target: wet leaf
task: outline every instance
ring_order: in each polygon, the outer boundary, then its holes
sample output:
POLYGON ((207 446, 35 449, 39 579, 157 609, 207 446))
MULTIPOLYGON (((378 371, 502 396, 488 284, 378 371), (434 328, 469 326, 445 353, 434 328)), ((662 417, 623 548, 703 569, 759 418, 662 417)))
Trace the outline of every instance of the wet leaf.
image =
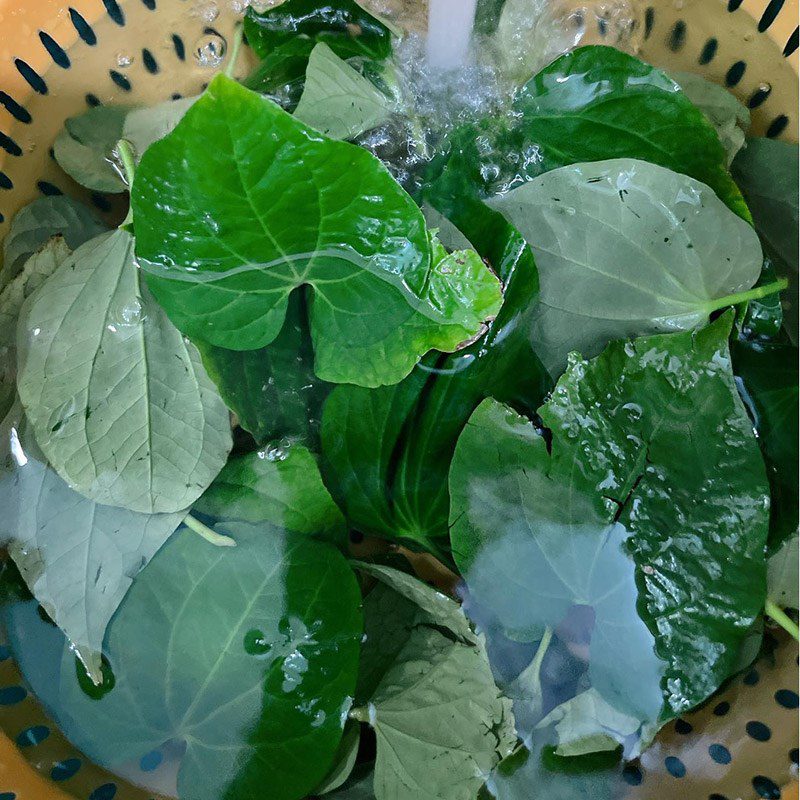
POLYGON ((375 158, 359 147, 322 138, 273 104, 220 75, 172 133, 149 149, 141 161, 133 193, 134 221, 137 232, 137 257, 148 274, 148 284, 175 324, 187 334, 220 347, 239 350, 260 349, 275 340, 284 322, 290 292, 306 283, 314 288, 309 314, 318 376, 325 380, 374 386, 398 382, 430 348, 451 352, 476 335, 485 320, 494 316, 501 302, 499 285, 476 256, 435 260, 421 213, 375 158), (210 136, 221 144, 210 151, 206 143, 210 136), (311 209, 299 219, 292 210, 311 209))
POLYGON ((306 73, 305 89, 293 114, 297 119, 333 139, 348 140, 385 122, 391 114, 391 100, 355 69, 340 58, 325 43, 318 43, 311 53, 306 73))
POLYGON ((3 268, 0 274, 0 286, 4 286, 21 271, 26 261, 52 237, 61 235, 69 248, 75 250, 87 241, 104 232, 107 228, 89 208, 66 196, 41 197, 17 213, 3 242, 3 268))
POLYGON ((38 443, 51 466, 72 488, 97 502, 147 513, 169 513, 185 509, 203 492, 224 465, 231 447, 229 414, 204 371, 197 352, 170 323, 160 308, 139 284, 139 274, 133 262, 133 238, 120 230, 100 236, 79 248, 53 273, 25 306, 18 325, 19 376, 17 389, 38 443))
POLYGON ((236 548, 215 548, 185 530, 170 539, 137 580, 108 629, 107 655, 115 677, 115 687, 98 701, 86 697, 77 682, 72 656, 66 651, 62 667, 61 713, 66 735, 94 761, 112 768, 175 741, 186 745, 178 777, 178 794, 202 800, 262 798, 266 783, 274 800, 300 800, 321 783, 334 762, 355 683, 362 626, 358 585, 343 556, 333 548, 301 536, 292 536, 271 525, 230 524, 223 529, 237 540, 236 548))
POLYGON ((175 128, 188 110, 196 101, 199 97, 193 96, 166 101, 149 107, 130 110, 125 117, 121 136, 131 144, 137 157, 141 157, 148 147, 168 134, 175 128))
POLYGON ((768 525, 767 478, 750 422, 736 392, 727 344, 731 315, 700 331, 612 343, 599 357, 589 362, 574 358, 539 416, 552 436, 551 450, 529 421, 488 400, 474 413, 458 444, 451 474, 453 552, 474 602, 490 611, 502 627, 523 641, 538 641, 543 627, 556 627, 574 604, 592 606, 594 619, 589 669, 593 685, 610 704, 645 723, 666 720, 704 701, 732 672, 742 640, 762 609, 766 591, 764 552, 768 525))
POLYGON ((791 539, 787 540, 775 554, 769 559, 767 580, 769 598, 781 608, 798 608, 799 603, 798 592, 798 585, 800 581, 798 565, 800 558, 798 551, 798 537, 796 533, 791 539))
POLYGON ((699 327, 706 322, 711 312, 725 306, 724 298, 752 287, 760 276, 763 260, 760 244, 752 227, 731 212, 708 188, 697 181, 646 162, 625 159, 558 168, 489 202, 525 235, 535 254, 540 277, 540 306, 531 335, 539 356, 554 377, 561 373, 571 351, 591 358, 609 341, 616 338, 699 327))
POLYGON ((128 188, 120 173, 113 164, 113 152, 119 140, 123 138, 123 128, 129 109, 121 106, 101 105, 89 109, 79 116, 68 118, 54 145, 54 156, 59 165, 67 174, 84 187, 100 192, 117 193, 126 192, 128 188))

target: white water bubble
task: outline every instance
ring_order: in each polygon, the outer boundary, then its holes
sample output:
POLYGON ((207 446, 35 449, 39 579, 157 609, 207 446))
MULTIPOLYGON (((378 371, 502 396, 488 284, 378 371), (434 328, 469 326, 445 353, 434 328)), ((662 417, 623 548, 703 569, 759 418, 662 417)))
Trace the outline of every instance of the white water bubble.
POLYGON ((218 67, 224 60, 227 50, 227 42, 221 35, 214 33, 206 33, 196 42, 193 48, 193 56, 195 60, 201 67, 212 68, 218 67))

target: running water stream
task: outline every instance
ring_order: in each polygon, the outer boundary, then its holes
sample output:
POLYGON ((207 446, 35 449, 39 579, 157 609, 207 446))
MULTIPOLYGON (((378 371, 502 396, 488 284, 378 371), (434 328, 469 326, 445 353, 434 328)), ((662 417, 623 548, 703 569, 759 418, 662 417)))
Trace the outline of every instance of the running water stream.
POLYGON ((452 69, 464 64, 469 56, 477 0, 429 0, 428 33, 426 47, 428 63, 433 67, 443 69, 452 69))

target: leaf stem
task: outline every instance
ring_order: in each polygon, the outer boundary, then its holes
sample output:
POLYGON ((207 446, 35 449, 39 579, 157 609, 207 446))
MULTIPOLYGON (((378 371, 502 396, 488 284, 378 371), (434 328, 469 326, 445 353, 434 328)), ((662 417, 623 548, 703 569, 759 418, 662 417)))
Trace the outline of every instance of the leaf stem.
POLYGON ((126 139, 120 139, 116 146, 116 150, 119 156, 125 175, 129 190, 132 188, 134 180, 136 168, 135 158, 132 146, 126 139))
POLYGON ((196 518, 189 514, 184 518, 183 523, 191 530, 213 545, 220 547, 236 547, 236 541, 230 537, 220 534, 216 532, 196 518))
POLYGON ((364 706, 351 709, 348 716, 355 721, 365 723, 370 723, 370 718, 369 707, 364 706))
POLYGON ((235 70, 243 41, 243 25, 241 22, 237 24, 230 53, 229 61, 223 73, 229 78, 233 78, 233 74, 235 70))
POLYGON ((797 641, 800 641, 800 631, 797 624, 779 607, 772 600, 767 600, 764 608, 765 614, 786 631, 797 641))
POLYGON ((788 281, 785 277, 774 282, 753 288, 747 291, 741 292, 716 299, 705 305, 704 311, 710 314, 724 308, 779 293, 788 287, 788 281))

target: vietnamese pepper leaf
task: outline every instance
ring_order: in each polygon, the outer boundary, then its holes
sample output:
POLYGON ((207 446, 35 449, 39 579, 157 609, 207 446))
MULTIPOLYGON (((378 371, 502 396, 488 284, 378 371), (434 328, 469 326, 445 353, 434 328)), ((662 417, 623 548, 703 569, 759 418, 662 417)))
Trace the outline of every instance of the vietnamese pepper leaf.
POLYGON ((375 59, 383 59, 391 53, 391 33, 388 28, 353 0, 331 0, 321 3, 316 0, 288 0, 278 6, 259 12, 250 6, 245 19, 245 33, 248 43, 260 58, 268 58, 275 49, 289 41, 297 39, 309 39, 313 42, 325 42, 339 57, 362 56, 375 59))
POLYGON ((735 389, 727 343, 731 314, 699 331, 614 342, 592 362, 572 357, 567 371, 538 415, 552 436, 550 448, 531 423, 496 403, 487 400, 472 417, 459 440, 451 473, 453 551, 474 601, 492 611, 500 625, 525 641, 537 641, 544 627, 555 627, 573 604, 591 605, 596 618, 591 642, 590 673, 594 687, 622 713, 637 713, 646 729, 701 703, 732 673, 740 645, 762 609, 766 591, 765 548, 768 524, 768 485, 750 421, 735 389), (662 695, 657 707, 653 708, 653 689, 662 695))
POLYGON ((174 323, 187 334, 221 347, 239 350, 259 349, 275 340, 283 324, 290 292, 306 283, 314 288, 309 314, 318 376, 325 380, 373 386, 398 382, 429 349, 453 351, 480 332, 483 322, 495 315, 501 300, 499 284, 474 254, 434 260, 421 212, 372 155, 356 146, 323 138, 268 101, 220 75, 172 133, 146 151, 132 191, 138 260, 148 274, 148 284, 174 323), (209 152, 208 136, 221 143, 209 152))
POLYGON ((671 72, 670 76, 694 105, 700 109, 716 130, 720 140, 727 153, 729 165, 745 143, 745 136, 750 127, 751 121, 750 111, 727 89, 694 73, 686 72, 671 72))
POLYGON ((356 764, 361 738, 361 727, 356 721, 349 721, 345 728, 335 759, 333 767, 321 784, 317 786, 313 793, 315 795, 323 795, 334 791, 342 786, 349 778, 356 764))
POLYGON ((0 291, 0 420, 10 409, 16 396, 16 330, 18 317, 25 301, 55 270, 71 254, 62 237, 57 236, 47 242, 27 260, 21 272, 0 291))
POLYGON ((746 198, 755 220, 756 227, 765 244, 765 248, 775 261, 779 272, 789 278, 790 290, 783 297, 786 327, 793 342, 797 345, 798 309, 800 302, 798 298, 798 242, 795 233, 798 227, 798 185, 794 178, 798 171, 800 160, 797 144, 765 138, 749 139, 746 146, 733 163, 732 171, 746 198))
POLYGON ((138 573, 180 524, 184 514, 145 514, 98 504, 71 489, 47 464, 18 405, 0 426, 0 504, 4 511, 0 523, 0 542, 4 542, 34 595, 65 634, 84 662, 92 680, 100 681, 100 654, 107 625, 138 573))
POLYGON ((113 688, 99 699, 87 698, 76 679, 74 659, 65 651, 61 675, 61 719, 66 735, 90 757, 108 768, 138 758, 172 741, 186 745, 178 775, 178 794, 202 800, 262 798, 265 784, 274 800, 301 800, 325 778, 337 753, 355 684, 362 625, 358 585, 343 556, 330 546, 265 525, 230 524, 224 529, 237 540, 237 548, 214 548, 185 531, 172 537, 137 579, 110 625, 106 641, 107 658, 115 679, 113 688))
POLYGON ((64 128, 54 142, 54 156, 58 164, 67 174, 84 187, 100 192, 119 193, 128 191, 128 187, 120 172, 113 164, 113 151, 123 134, 123 129, 129 109, 121 106, 101 105, 89 109, 79 116, 67 119, 64 128))
POLYGON ((130 110, 125 117, 124 123, 120 137, 130 142, 138 159, 148 147, 168 134, 173 130, 189 108, 199 99, 195 96, 166 101, 149 107, 130 110))
POLYGON ((293 38, 279 45, 267 55, 251 74, 243 81, 243 85, 252 90, 269 96, 283 108, 289 111, 293 110, 302 94, 306 70, 310 55, 316 44, 313 39, 293 38))
POLYGON ((317 443, 323 403, 332 386, 316 377, 313 368, 314 353, 307 318, 307 306, 304 292, 300 291, 290 295, 286 319, 279 335, 271 344, 257 350, 239 351, 217 347, 200 341, 196 342, 206 369, 228 407, 236 414, 239 423, 260 444, 285 437, 298 438, 311 446, 317 443))
POLYGON ((342 514, 324 487, 315 458, 311 452, 300 445, 293 444, 284 448, 276 447, 230 459, 210 487, 194 505, 195 510, 221 521, 269 522, 290 531, 308 535, 346 545, 346 531, 342 514))
POLYGON ((3 268, 0 274, 0 286, 5 285, 21 271, 26 261, 54 236, 61 235, 69 248, 73 250, 107 229, 91 210, 67 196, 41 197, 18 212, 3 242, 3 268))
POLYGON ((800 601, 798 594, 798 585, 800 581, 800 571, 798 564, 800 557, 798 550, 798 537, 796 533, 792 538, 785 541, 779 550, 769 559, 767 580, 768 584, 768 598, 782 608, 798 608, 800 601))
POLYGON ((385 122, 391 113, 391 100, 355 69, 340 58, 322 41, 314 47, 309 60, 304 91, 293 115, 307 125, 334 139, 348 140, 385 122))
POLYGON ((531 334, 538 353, 553 376, 560 374, 571 351, 594 357, 610 339, 662 331, 690 329, 704 324, 712 312, 738 301, 737 294, 754 286, 760 274, 763 260, 759 240, 751 226, 735 215, 702 183, 647 162, 623 159, 565 167, 546 174, 488 202, 521 230, 536 256, 541 286, 541 305, 531 334))
POLYGON ((205 490, 225 463, 231 444, 228 412, 205 373, 196 349, 183 338, 140 284, 133 258, 133 239, 126 231, 119 230, 101 236, 80 247, 59 267, 24 307, 18 326, 18 392, 38 442, 52 468, 75 489, 96 502, 148 513, 175 512, 186 508, 205 490))
POLYGON ((749 220, 747 207, 727 168, 727 154, 713 126, 673 80, 662 72, 626 53, 607 46, 590 46, 577 49, 557 59, 528 82, 515 97, 514 108, 521 116, 518 129, 524 140, 537 147, 536 157, 526 161, 523 171, 530 177, 570 164, 619 158, 640 159, 689 176, 709 186, 732 211, 749 220))
POLYGON ((789 343, 762 341, 750 342, 739 338, 732 345, 734 367, 743 397, 758 432, 758 440, 766 463, 771 489, 770 540, 769 547, 773 551, 798 532, 798 394, 798 349, 789 343))

